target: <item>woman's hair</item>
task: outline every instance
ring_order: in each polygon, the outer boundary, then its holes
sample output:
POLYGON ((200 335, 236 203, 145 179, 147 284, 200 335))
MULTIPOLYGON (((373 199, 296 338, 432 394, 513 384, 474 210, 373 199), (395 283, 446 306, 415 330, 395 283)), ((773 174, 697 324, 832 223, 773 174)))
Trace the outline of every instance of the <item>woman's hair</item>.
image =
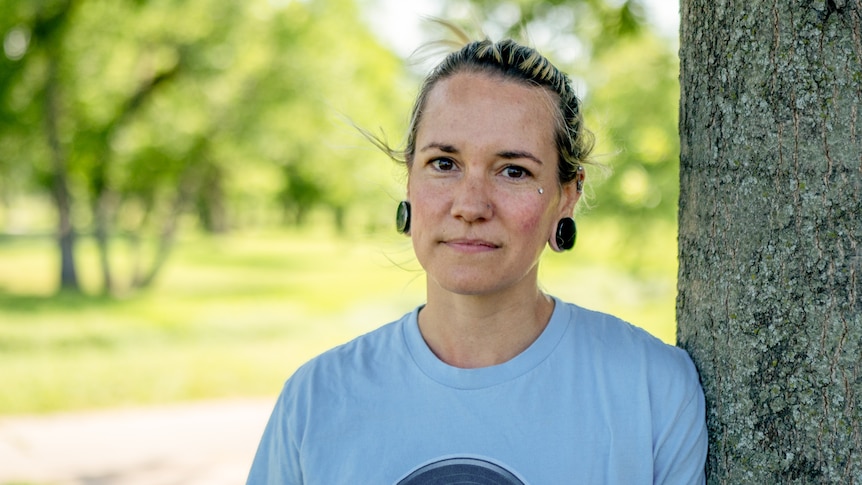
POLYGON ((485 40, 469 42, 458 50, 447 55, 443 61, 434 68, 424 81, 413 106, 405 145, 402 150, 392 150, 386 142, 374 137, 372 141, 396 161, 411 165, 415 152, 416 135, 429 94, 437 83, 458 73, 482 73, 523 84, 545 88, 555 95, 556 103, 555 141, 559 157, 558 166, 559 181, 563 184, 570 182, 576 178, 578 168, 587 161, 593 146, 593 135, 584 127, 579 100, 574 91, 568 76, 557 68, 536 50, 509 39, 496 42, 485 40))

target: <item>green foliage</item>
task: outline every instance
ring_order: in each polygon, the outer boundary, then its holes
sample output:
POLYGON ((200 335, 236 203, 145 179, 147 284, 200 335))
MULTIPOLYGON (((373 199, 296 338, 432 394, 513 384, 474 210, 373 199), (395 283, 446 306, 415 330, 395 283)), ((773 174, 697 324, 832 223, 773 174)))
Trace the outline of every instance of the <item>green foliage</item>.
MULTIPOLYGON (((447 0, 445 18, 459 17, 459 12, 474 11, 474 18, 482 19, 482 28, 490 33, 514 37, 538 28, 552 28, 559 34, 575 35, 580 41, 592 42, 601 39, 616 39, 641 32, 644 25, 644 9, 640 0, 609 1, 605 0, 505 0, 447 0), (577 23, 577 29, 567 31, 567 24, 577 23)), ((597 42, 588 48, 589 51, 600 50, 604 42, 597 42)))
MULTIPOLYGON (((45 139, 45 98, 52 42, 57 44, 60 105, 57 124, 70 175, 74 222, 79 231, 126 234, 141 241, 176 230, 179 213, 192 211, 199 226, 214 231, 287 222, 303 223, 323 208, 342 229, 348 224, 389 228, 392 201, 402 193, 390 164, 357 135, 349 121, 399 138, 414 87, 405 87, 402 63, 367 31, 352 0, 219 3, 212 0, 139 2, 96 0, 27 2, 0 0, 6 55, 0 58, 0 204, 11 205, 17 197, 39 190, 48 194, 56 169, 45 139)), ((587 173, 593 215, 618 219, 638 232, 655 221, 676 219, 678 142, 676 137, 677 65, 672 45, 656 36, 645 24, 640 1, 608 2, 601 0, 512 0, 503 2, 451 0, 444 15, 455 18, 470 3, 489 34, 525 37, 572 75, 584 99, 589 126, 597 133, 596 161, 611 168, 587 173)))
POLYGON ((596 212, 602 215, 622 217, 634 224, 652 219, 675 220, 678 195, 679 142, 677 128, 679 89, 677 79, 678 63, 667 45, 648 31, 618 42, 594 59, 594 68, 585 74, 590 90, 586 101, 598 140, 596 154, 599 162, 606 162, 614 170, 606 182, 596 189, 596 212))
MULTIPOLYGON (((164 252, 176 228, 179 214, 194 209, 203 227, 212 230, 274 222, 281 210, 306 213, 317 207, 327 208, 341 221, 365 205, 388 197, 389 172, 354 162, 358 139, 343 114, 399 132, 397 113, 406 111, 406 97, 399 88, 400 64, 360 23, 352 0, 268 2, 166 1, 142 2, 91 0, 22 3, 5 0, 0 1, 0 34, 6 39, 0 79, 0 187, 7 206, 13 197, 36 190, 51 191, 59 169, 67 171, 74 226, 81 232, 94 232, 105 242, 111 234, 124 233, 141 240, 161 233, 164 252), (46 126, 57 126, 58 138, 50 152, 46 126)), ((106 248, 103 266, 111 261, 106 248)))

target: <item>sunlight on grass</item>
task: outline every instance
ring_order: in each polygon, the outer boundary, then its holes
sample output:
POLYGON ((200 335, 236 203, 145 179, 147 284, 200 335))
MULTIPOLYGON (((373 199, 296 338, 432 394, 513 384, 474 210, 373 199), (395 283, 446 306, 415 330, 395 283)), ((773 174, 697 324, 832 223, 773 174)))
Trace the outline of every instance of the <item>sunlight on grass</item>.
MULTIPOLYGON (((41 412, 236 396, 274 396, 295 368, 316 354, 395 319, 424 301, 424 276, 414 258, 408 239, 395 235, 338 237, 325 230, 240 233, 219 237, 192 236, 181 240, 154 289, 115 299, 92 296, 54 295, 57 263, 53 241, 43 238, 0 239, 0 363, 4 385, 0 387, 0 414, 41 412)), ((586 217, 576 249, 568 254, 546 254, 539 275, 545 291, 583 306, 619 315, 671 343, 674 337, 675 235, 660 228, 644 239, 643 250, 652 256, 635 268, 616 256, 623 235, 614 225, 591 223, 586 217)), ((92 243, 82 240, 79 263, 88 292, 94 294, 99 282, 92 243)))

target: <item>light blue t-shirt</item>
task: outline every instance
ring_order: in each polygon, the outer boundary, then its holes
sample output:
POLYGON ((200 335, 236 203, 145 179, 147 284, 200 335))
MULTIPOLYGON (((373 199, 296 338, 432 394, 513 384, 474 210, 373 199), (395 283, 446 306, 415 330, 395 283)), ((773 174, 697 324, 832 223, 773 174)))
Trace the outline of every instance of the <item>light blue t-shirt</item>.
POLYGON ((545 330, 528 349, 504 364, 478 369, 454 368, 436 358, 423 339, 417 324, 418 309, 398 320, 321 355, 301 367, 286 383, 266 428, 248 479, 248 485, 275 484, 333 485, 337 484, 404 485, 467 483, 551 485, 572 483, 595 484, 703 484, 707 443, 703 393, 694 367, 685 351, 665 344, 646 332, 616 318, 555 300, 555 309, 545 330))

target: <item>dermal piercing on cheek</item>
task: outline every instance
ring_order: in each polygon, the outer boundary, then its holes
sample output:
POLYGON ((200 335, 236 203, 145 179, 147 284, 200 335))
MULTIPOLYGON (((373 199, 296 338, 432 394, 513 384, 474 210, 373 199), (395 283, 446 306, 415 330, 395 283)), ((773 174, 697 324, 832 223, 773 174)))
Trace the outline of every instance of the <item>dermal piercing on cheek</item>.
POLYGON ((544 193, 544 192, 543 188, 539 187, 541 188, 538 188, 538 194, 540 194, 540 195, 544 193))

